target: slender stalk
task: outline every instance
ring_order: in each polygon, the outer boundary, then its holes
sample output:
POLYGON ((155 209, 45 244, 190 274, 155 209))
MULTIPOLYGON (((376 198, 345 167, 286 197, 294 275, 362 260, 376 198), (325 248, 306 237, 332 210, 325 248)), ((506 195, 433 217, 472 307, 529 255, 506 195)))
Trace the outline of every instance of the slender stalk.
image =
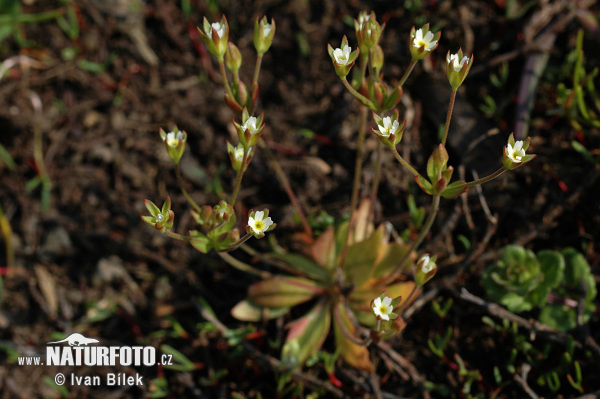
MULTIPOLYGON (((374 206, 377 195, 379 183, 380 183, 381 171, 382 147, 382 143, 378 139, 376 150, 375 173, 374 178, 371 189, 370 201, 369 206, 369 217, 371 218, 370 222, 374 220, 374 206)), ((366 224, 365 228, 367 229, 369 224, 366 224)), ((368 233, 365 229, 365 234, 368 233)))
POLYGON ((360 115, 360 123, 359 132, 357 143, 357 150, 355 162, 355 169, 353 186, 350 210, 351 211, 349 224, 340 258, 339 269, 343 268, 348 249, 350 235, 354 227, 355 220, 355 214, 358 201, 359 192, 362 168, 362 159, 364 143, 366 123, 367 113, 367 108, 362 105, 360 115))
POLYGON ((220 70, 225 88, 227 92, 232 99, 234 99, 234 95, 228 81, 227 75, 225 69, 224 61, 220 60, 219 62, 220 70))
POLYGON ((364 105, 372 109, 375 109, 376 107, 374 103, 366 97, 361 94, 355 89, 351 86, 345 78, 342 78, 341 80, 346 88, 350 91, 352 95, 364 105))
POLYGON ((412 59, 407 69, 401 79, 399 83, 399 86, 403 86, 406 81, 412 72, 416 64, 416 61, 412 61, 412 59))
POLYGON ((456 90, 452 90, 449 104, 447 114, 442 142, 442 145, 445 147, 447 139, 449 128, 450 123, 454 105, 457 91, 456 90))
POLYGON ((232 195, 230 203, 233 206, 237 197, 240 188, 243 175, 246 169, 246 165, 247 157, 249 149, 245 147, 241 166, 239 172, 238 170, 235 186, 232 195))
POLYGON ((495 172, 483 178, 470 182, 466 183, 467 187, 471 187, 488 182, 496 178, 508 170, 503 166, 495 172))
POLYGON ((274 277, 271 273, 257 269, 250 265, 235 258, 229 254, 225 252, 217 252, 218 255, 230 265, 235 268, 241 271, 261 277, 263 279, 274 277))
POLYGON ((170 237, 181 241, 190 242, 194 239, 193 238, 189 236, 173 232, 169 230, 168 230, 164 233, 166 234, 170 237))
POLYGON ((403 314, 406 309, 406 308, 415 294, 419 287, 415 284, 409 295, 402 304, 396 311, 395 314, 396 312, 400 318, 403 314))
POLYGON ((418 177, 423 178, 416 169, 414 169, 411 165, 406 162, 396 149, 397 148, 392 148, 392 151, 397 160, 404 166, 416 177, 418 177))
POLYGON ((251 236, 252 238, 252 234, 246 233, 243 237, 236 241, 237 242, 232 243, 230 247, 220 252, 228 252, 232 251, 236 249, 246 242, 251 236))
POLYGON ((423 241, 430 230, 437 215, 439 207, 440 199, 440 195, 434 195, 432 199, 432 203, 430 212, 428 216, 417 237, 409 249, 401 260, 396 268, 389 274, 384 283, 386 285, 392 282, 395 275, 399 273, 405 267, 406 263, 410 258, 411 253, 417 249, 423 241))
POLYGON ((255 69, 253 79, 253 88, 254 86, 254 85, 258 84, 258 80, 260 72, 263 56, 259 55, 258 54, 256 61, 255 69))
POLYGON ((42 188, 41 189, 41 197, 42 211, 47 212, 50 206, 52 183, 47 170, 43 154, 43 135, 42 130, 39 125, 38 118, 39 118, 38 109, 36 109, 36 114, 34 124, 34 143, 33 154, 35 163, 42 188))
POLYGON ((176 174, 178 183, 182 192, 190 204, 195 210, 196 212, 200 213, 202 212, 201 208, 191 197, 185 188, 183 180, 180 169, 179 163, 177 163, 175 168, 176 170, 176 174))
POLYGON ((262 149, 269 159, 279 180, 279 181, 299 216, 303 225, 304 231, 308 236, 312 237, 313 233, 307 218, 302 210, 292 189, 288 179, 275 157, 271 151, 263 140, 259 140, 258 145, 262 149))

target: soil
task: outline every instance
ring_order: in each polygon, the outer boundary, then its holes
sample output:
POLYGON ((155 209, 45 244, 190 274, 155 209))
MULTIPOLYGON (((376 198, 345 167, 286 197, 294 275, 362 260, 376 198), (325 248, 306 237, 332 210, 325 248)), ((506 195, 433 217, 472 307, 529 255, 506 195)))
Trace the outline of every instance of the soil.
MULTIPOLYGON (((386 342, 390 352, 374 347, 371 352, 379 380, 338 360, 333 374, 326 372, 322 360, 296 374, 280 397, 384 397, 573 398, 599 390, 598 312, 587 325, 569 333, 576 341, 574 356, 581 366, 583 386, 578 392, 565 377, 575 372, 572 364, 560 373, 560 389, 552 391, 542 377, 560 361, 567 347, 565 334, 539 333, 521 323, 518 334, 496 330, 481 320, 485 316, 502 325, 497 313, 461 298, 461 288, 486 299, 480 273, 497 259, 504 245, 518 243, 534 251, 572 247, 584 254, 595 276, 599 274, 600 202, 599 166, 572 149, 571 141, 582 143, 598 159, 598 128, 574 129, 557 105, 560 84, 572 87, 566 55, 574 48, 578 29, 584 28, 587 71, 598 65, 599 29, 584 17, 598 15, 598 6, 580 2, 436 1, 221 1, 128 0, 30 1, 2 4, 12 33, 0 41, 3 76, 0 81, 0 144, 7 154, 0 157, 0 204, 5 215, 0 260, 3 287, 0 314, 0 397, 5 398, 122 398, 155 397, 246 398, 277 397, 276 387, 282 373, 272 362, 279 357, 290 314, 272 322, 249 324, 235 320, 229 312, 257 279, 231 267, 213 252, 204 255, 185 243, 168 238, 140 220, 146 198, 160 205, 169 194, 175 214, 175 231, 183 233, 196 227, 158 131, 176 126, 189 134, 181 167, 187 189, 197 203, 213 205, 231 193, 235 178, 226 149, 227 140, 235 144, 234 113, 224 105, 224 92, 218 64, 200 41, 195 27, 227 15, 231 37, 243 53, 242 81, 251 82, 255 59, 252 43, 255 18, 265 15, 276 20, 276 37, 261 66, 259 111, 265 114, 264 140, 290 180, 302 209, 314 220, 323 211, 338 220, 348 216, 354 170, 359 107, 337 77, 327 53, 327 43, 336 48, 345 34, 355 48, 353 20, 361 10, 372 10, 387 23, 381 43, 386 55, 385 80, 398 82, 409 62, 408 37, 411 28, 428 22, 443 34, 438 49, 415 69, 406 84, 399 110, 411 123, 399 151, 423 172, 445 119, 450 90, 445 77, 445 54, 460 47, 476 61, 458 96, 449 137, 450 164, 465 168, 467 180, 491 173, 500 165, 503 145, 511 131, 523 132, 517 115, 528 64, 540 51, 538 38, 549 32, 556 35, 541 77, 527 127, 537 159, 458 199, 442 200, 440 214, 421 250, 438 255, 440 270, 413 305, 403 334, 386 342), (46 342, 58 340, 75 331, 109 346, 152 346, 164 353, 172 347, 192 364, 183 371, 160 367, 89 367, 19 366, 15 356, 44 356, 46 342), (144 386, 53 385, 56 373, 79 376, 116 374, 142 375, 144 386), (514 376, 507 369, 509 351, 520 337, 538 349, 549 351, 547 368, 534 368, 528 376, 527 364, 539 362, 519 351, 514 376), (433 353, 427 341, 445 333, 450 326, 452 333, 442 359, 433 353), (202 313, 208 306, 233 336, 226 337, 202 313), (432 301, 442 302, 455 301, 444 319, 432 311, 432 301), (60 17, 34 22, 21 17, 55 10, 60 17), (458 369, 461 358, 467 370, 481 372, 465 393, 466 372, 458 369), (505 82, 495 87, 492 76, 501 76, 502 67, 508 70, 505 82), (487 96, 495 100, 496 110, 481 110, 487 96), (10 4, 21 9, 10 15, 10 4)), ((278 225, 268 238, 248 242, 257 251, 268 252, 276 245, 296 249, 295 234, 303 229, 266 155, 258 149, 245 177, 235 210, 245 216, 249 209, 269 208, 278 225)), ((382 177, 375 210, 377 223, 389 220, 397 232, 415 236, 406 200, 412 194, 418 206, 428 208, 429 200, 389 151, 384 151, 382 177)), ((377 138, 367 137, 360 197, 368 197, 377 138)), ((230 254, 259 268, 271 268, 240 250, 230 254)), ((334 352, 333 341, 327 340, 323 350, 334 352)), ((525 323, 537 313, 521 314, 525 323)))

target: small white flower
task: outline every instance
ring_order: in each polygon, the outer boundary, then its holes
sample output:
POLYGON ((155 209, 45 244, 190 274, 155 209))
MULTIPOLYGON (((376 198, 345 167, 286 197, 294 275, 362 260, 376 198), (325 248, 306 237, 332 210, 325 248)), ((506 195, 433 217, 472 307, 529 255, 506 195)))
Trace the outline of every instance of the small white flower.
POLYGON ((459 55, 457 54, 452 54, 448 60, 448 64, 452 63, 452 66, 456 72, 460 71, 463 67, 463 66, 469 62, 469 58, 465 56, 463 56, 462 60, 459 60, 459 55))
POLYGON ((383 125, 378 125, 379 131, 380 131, 382 136, 388 138, 386 137, 390 137, 390 135, 395 134, 399 127, 399 125, 398 121, 394 121, 392 125, 391 118, 389 117, 385 117, 382 119, 383 125))
POLYGON ((273 26, 272 24, 265 23, 263 26, 263 35, 264 37, 268 37, 272 30, 273 26))
POLYGON ((393 307, 391 304, 392 298, 385 296, 382 301, 381 297, 376 298, 373 303, 373 310, 374 314, 384 320, 390 320, 389 315, 392 313, 393 307))
POLYGON ((156 222, 159 223, 163 222, 164 220, 164 215, 162 214, 158 214, 156 217, 156 222))
POLYGON ((253 116, 252 116, 247 119, 247 120, 242 126, 243 130, 249 130, 251 134, 255 134, 256 133, 260 130, 258 125, 257 127, 257 118, 253 116))
POLYGON ((178 131, 177 133, 173 132, 168 132, 165 138, 165 141, 168 146, 174 148, 178 146, 179 145, 179 141, 181 138, 182 142, 185 142, 185 137, 183 133, 184 132, 178 131))
POLYGON ((344 45, 343 49, 337 48, 333 51, 333 55, 336 61, 339 65, 346 65, 349 61, 351 50, 351 49, 348 45, 344 45))
POLYGON ((523 141, 519 140, 520 141, 516 141, 514 147, 509 143, 507 145, 506 149, 506 153, 507 157, 511 159, 514 162, 522 162, 522 158, 527 154, 523 148, 523 141))
POLYGON ((241 162, 242 160, 243 162, 244 148, 241 144, 237 146, 234 151, 234 155, 235 159, 241 162))
POLYGON ((271 217, 264 218, 264 211, 257 211, 254 213, 254 217, 249 217, 248 224, 253 231, 257 234, 265 233, 273 223, 271 217))
MULTIPOLYGON (((211 28, 214 28, 216 31, 220 39, 221 38, 222 38, 225 32, 225 25, 220 23, 221 22, 216 22, 211 24, 211 28)), ((211 31, 210 31, 206 33, 210 36, 212 35, 211 31)))
POLYGON ((435 263, 430 261, 430 257, 428 255, 424 255, 421 259, 421 270, 426 274, 432 271, 435 267, 435 263))
POLYGON ((437 44, 438 40, 434 40, 434 34, 429 30, 423 37, 423 32, 421 28, 415 32, 415 35, 413 41, 413 46, 417 48, 424 47, 424 50, 429 51, 433 50, 437 44))

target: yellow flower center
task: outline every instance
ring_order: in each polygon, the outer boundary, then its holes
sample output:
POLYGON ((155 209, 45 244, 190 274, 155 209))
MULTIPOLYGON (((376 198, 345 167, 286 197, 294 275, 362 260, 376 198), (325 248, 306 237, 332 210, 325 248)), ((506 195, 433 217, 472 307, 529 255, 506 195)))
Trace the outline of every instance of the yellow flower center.
POLYGON ((264 225, 263 221, 256 220, 254 224, 255 229, 261 231, 259 230, 263 230, 265 226, 264 225))
POLYGON ((389 312, 388 308, 387 306, 382 304, 382 305, 379 306, 379 312, 382 314, 388 314, 389 312))

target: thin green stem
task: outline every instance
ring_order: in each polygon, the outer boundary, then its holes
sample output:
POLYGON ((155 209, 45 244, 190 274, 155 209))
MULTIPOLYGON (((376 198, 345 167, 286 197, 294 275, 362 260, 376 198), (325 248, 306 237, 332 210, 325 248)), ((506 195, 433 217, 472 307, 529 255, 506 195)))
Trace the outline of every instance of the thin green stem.
POLYGON ((362 161, 367 115, 367 108, 361 105, 360 118, 360 124, 357 143, 357 151, 355 161, 355 169, 352 193, 350 211, 351 212, 349 224, 340 258, 339 268, 342 269, 344 265, 348 249, 350 235, 354 227, 356 209, 358 202, 359 191, 362 171, 362 161))
MULTIPOLYGON (((375 169, 375 173, 372 185, 369 206, 369 215, 370 221, 374 221, 374 206, 377 195, 379 183, 380 183, 381 171, 382 147, 381 141, 377 140, 376 154, 375 169)), ((367 232, 366 229, 368 228, 369 222, 365 227, 365 236, 367 232)))
POLYGON ((256 61, 255 69, 253 79, 253 88, 254 86, 254 85, 258 84, 258 80, 260 72, 263 56, 259 55, 258 55, 256 61))
POLYGON ((184 195, 189 203, 194 208, 196 212, 201 213, 202 213, 201 207, 193 200, 185 188, 183 179, 182 177, 180 167, 178 162, 175 167, 176 171, 177 180, 181 190, 184 195))
POLYGON ((312 237, 313 233, 307 218, 302 210, 287 178, 287 177, 269 147, 263 140, 259 140, 258 145, 264 152, 270 160, 279 181, 299 216, 301 220, 305 233, 310 237, 312 237))
POLYGON ((495 172, 483 178, 467 183, 467 187, 471 187, 488 182, 496 178, 508 170, 503 166, 495 172))
POLYGON ((407 69, 401 79, 398 85, 402 87, 412 72, 416 64, 416 61, 412 61, 412 59, 407 69))
POLYGON ((271 273, 257 269, 250 265, 235 258, 229 254, 225 252, 217 252, 218 255, 230 265, 235 268, 241 271, 261 277, 263 279, 274 277, 271 273))
POLYGON ((397 309, 395 313, 397 313, 398 317, 402 317, 403 314, 411 300, 417 291, 419 287, 415 284, 409 295, 398 309, 397 309))
POLYGON ((193 239, 193 237, 188 236, 173 232, 169 230, 168 230, 164 233, 166 234, 170 237, 175 239, 187 242, 191 242, 193 239))
POLYGON ((423 178, 415 168, 414 168, 409 164, 403 158, 398 152, 396 148, 392 148, 392 151, 397 160, 404 166, 416 177, 418 177, 423 178))
POLYGON ((396 275, 403 270, 411 255, 420 245, 423 241, 430 230, 437 215, 439 207, 440 199, 440 195, 434 195, 432 199, 431 209, 429 214, 417 237, 409 249, 400 261, 397 267, 389 274, 384 283, 387 284, 391 283, 396 275))
POLYGON ((452 90, 449 104, 447 114, 442 142, 442 145, 445 147, 447 139, 449 128, 453 110, 454 105, 457 91, 456 90, 452 90))
MULTIPOLYGON (((4 239, 6 254, 6 266, 14 266, 14 249, 12 235, 12 229, 9 221, 4 212, 2 207, 0 205, 0 231, 2 234, 4 239)), ((0 289, 2 288, 0 279, 0 289)))
POLYGON ((224 60, 220 60, 219 62, 220 70, 225 88, 230 97, 235 100, 235 98, 231 88, 229 84, 225 68, 224 60))
POLYGON ((246 169, 246 165, 247 157, 249 149, 245 147, 241 166, 239 171, 238 171, 235 185, 233 193, 231 199, 230 204, 233 206, 237 197, 240 188, 243 175, 246 169))
POLYGON ((366 97, 361 94, 355 89, 351 86, 345 78, 341 78, 341 80, 346 88, 350 91, 352 95, 364 105, 372 109, 375 109, 376 107, 374 103, 366 97))
POLYGON ((221 252, 228 252, 232 251, 236 249, 246 242, 248 239, 252 237, 252 234, 248 233, 241 238, 235 242, 231 244, 231 246, 221 252))

